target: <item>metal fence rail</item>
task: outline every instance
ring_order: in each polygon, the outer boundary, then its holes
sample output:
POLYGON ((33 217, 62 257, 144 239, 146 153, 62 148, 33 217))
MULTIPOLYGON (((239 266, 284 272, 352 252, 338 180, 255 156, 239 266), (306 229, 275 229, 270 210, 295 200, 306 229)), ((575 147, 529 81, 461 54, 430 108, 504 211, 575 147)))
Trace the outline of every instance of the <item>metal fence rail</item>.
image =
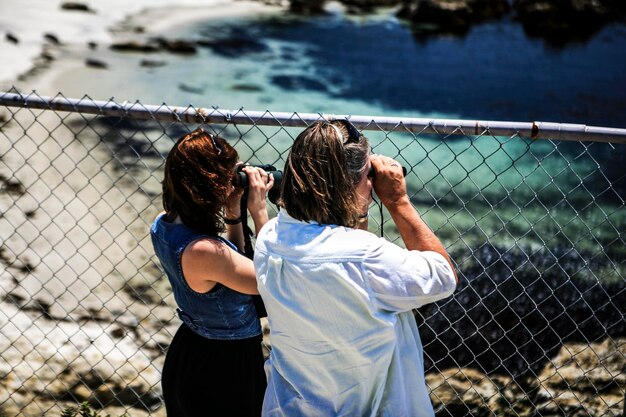
MULTIPOLYGON (((159 383, 164 354, 179 324, 168 283, 152 251, 147 229, 161 208, 160 192, 164 157, 178 137, 202 124, 231 141, 244 161, 283 166, 290 144, 303 127, 315 121, 348 118, 369 137, 375 152, 395 157, 408 168, 407 187, 413 204, 450 251, 459 271, 460 285, 454 297, 415 311, 424 347, 427 382, 437 415, 571 416, 621 416, 626 388, 626 170, 626 130, 541 122, 499 122, 264 112, 94 101, 89 98, 44 97, 12 91, 0 94, 0 417, 60 415, 64 408, 84 401, 112 416, 164 416, 159 383)), ((370 230, 402 244, 387 212, 376 204, 371 207, 370 230)))

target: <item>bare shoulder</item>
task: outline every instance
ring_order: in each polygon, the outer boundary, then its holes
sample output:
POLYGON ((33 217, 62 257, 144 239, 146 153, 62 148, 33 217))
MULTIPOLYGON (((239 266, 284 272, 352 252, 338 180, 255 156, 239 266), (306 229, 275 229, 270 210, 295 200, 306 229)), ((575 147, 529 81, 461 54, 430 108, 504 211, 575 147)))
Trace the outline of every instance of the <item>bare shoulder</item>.
POLYGON ((188 244, 184 250, 183 255, 190 258, 203 257, 201 258, 217 256, 218 257, 222 257, 232 251, 234 252, 227 244, 217 239, 207 238, 200 238, 188 244))
POLYGON ((252 261, 231 248, 228 244, 219 240, 210 238, 202 238, 192 242, 185 248, 181 261, 184 275, 191 288, 199 292, 205 292, 209 290, 218 282, 231 289, 246 294, 257 294, 256 278, 252 261))
POLYGON ((228 256, 231 249, 224 243, 218 240, 209 238, 200 238, 187 245, 182 254, 181 263, 183 274, 188 284, 193 290, 203 293, 209 291, 216 283, 222 281, 221 277, 226 274, 232 269, 231 262, 232 256, 228 256))

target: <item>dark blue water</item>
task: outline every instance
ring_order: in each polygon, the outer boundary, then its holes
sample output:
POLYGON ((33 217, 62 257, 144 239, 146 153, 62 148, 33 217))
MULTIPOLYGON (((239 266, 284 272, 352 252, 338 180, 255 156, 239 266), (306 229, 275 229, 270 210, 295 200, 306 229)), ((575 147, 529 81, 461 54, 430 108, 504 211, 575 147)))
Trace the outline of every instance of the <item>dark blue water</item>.
MULTIPOLYGON (((384 114, 441 114, 467 119, 563 122, 626 128, 626 24, 614 24, 606 27, 587 42, 570 44, 561 48, 552 47, 541 40, 528 38, 519 23, 509 20, 479 25, 462 37, 446 35, 416 38, 410 28, 391 16, 370 18, 350 19, 340 16, 310 18, 269 17, 205 23, 195 30, 202 38, 229 42, 212 48, 214 53, 231 60, 254 58, 259 66, 272 65, 265 77, 266 82, 290 94, 322 93, 331 101, 336 99, 362 102, 379 107, 384 114)), ((347 109, 342 113, 354 113, 347 109)))

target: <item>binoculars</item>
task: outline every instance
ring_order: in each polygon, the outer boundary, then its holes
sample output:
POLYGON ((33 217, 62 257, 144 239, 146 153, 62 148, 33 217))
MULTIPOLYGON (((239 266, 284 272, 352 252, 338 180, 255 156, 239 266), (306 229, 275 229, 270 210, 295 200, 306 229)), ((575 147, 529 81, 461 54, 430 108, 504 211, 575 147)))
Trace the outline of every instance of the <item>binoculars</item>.
MULTIPOLYGON (((249 166, 261 168, 266 172, 273 175, 274 179, 274 184, 268 193, 268 199, 275 205, 280 193, 280 187, 283 176, 283 172, 277 169, 273 165, 267 164, 253 165, 249 165, 249 166)), ((243 169, 245 165, 237 166, 236 175, 233 180, 234 185, 247 190, 249 183, 247 174, 243 169)), ((375 175, 374 167, 371 167, 368 176, 374 179, 375 175)), ((407 169, 402 165, 403 176, 407 176, 407 169)))
MULTIPOLYGON (((268 199, 275 205, 280 193, 280 186, 283 176, 283 172, 277 169, 273 165, 265 164, 256 165, 252 164, 247 166, 257 167, 263 169, 267 173, 273 175, 274 180, 274 184, 268 193, 268 199)), ((245 165, 241 165, 237 167, 236 175, 234 179, 234 185, 238 186, 247 191, 249 184, 248 177, 246 173, 243 169, 245 165)))

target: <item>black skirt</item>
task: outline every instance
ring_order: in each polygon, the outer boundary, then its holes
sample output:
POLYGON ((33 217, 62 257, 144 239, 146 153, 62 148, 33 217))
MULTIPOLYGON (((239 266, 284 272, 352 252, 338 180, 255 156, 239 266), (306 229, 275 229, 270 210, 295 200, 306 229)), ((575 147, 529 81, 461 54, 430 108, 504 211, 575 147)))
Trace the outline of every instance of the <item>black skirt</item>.
POLYGON ((168 417, 250 416, 260 416, 266 385, 266 380, 263 365, 264 361, 261 345, 262 336, 239 340, 214 340, 203 337, 195 333, 183 323, 178 330, 167 352, 162 375, 162 388, 168 417))

